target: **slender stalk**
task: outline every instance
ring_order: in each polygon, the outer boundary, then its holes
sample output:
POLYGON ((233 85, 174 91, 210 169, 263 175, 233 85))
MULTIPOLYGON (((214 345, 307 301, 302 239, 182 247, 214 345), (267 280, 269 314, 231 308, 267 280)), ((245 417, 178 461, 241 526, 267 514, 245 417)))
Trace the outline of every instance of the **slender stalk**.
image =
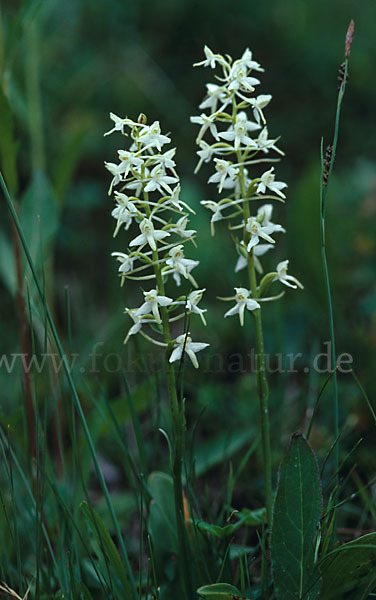
MULTIPOLYGON (((257 389, 259 400, 260 419, 263 457, 264 487, 265 503, 268 523, 270 526, 272 519, 272 467, 270 433, 269 404, 269 389, 267 381, 261 307, 252 312, 255 320, 256 348, 256 367, 257 389)), ((243 205, 244 223, 246 224, 250 214, 249 202, 247 199, 247 192, 245 188, 245 178, 244 167, 245 157, 239 149, 236 153, 237 157, 237 162, 241 165, 239 168, 239 180, 241 197, 246 199, 243 205)), ((257 284, 253 250, 248 255, 248 273, 250 289, 254 299, 257 299, 257 284)), ((234 97, 233 102, 232 123, 234 128, 238 108, 234 97)), ((246 246, 249 241, 248 233, 244 225, 244 242, 246 246)))
MULTIPOLYGON (((266 368, 262 320, 261 307, 253 312, 255 322, 256 344, 256 366, 257 388, 259 399, 263 457, 264 483, 264 489, 267 518, 269 525, 271 524, 272 514, 272 468, 270 434, 269 403, 269 389, 266 374, 266 368)), ((257 286, 256 275, 253 252, 251 251, 248 256, 248 272, 250 288, 253 298, 257 299, 257 286)), ((244 182, 244 167, 240 167, 239 172, 239 178, 242 197, 246 198, 246 192, 244 182)), ((245 224, 250 216, 249 203, 245 202, 243 206, 245 224)), ((248 244, 247 233, 244 229, 245 238, 244 242, 248 244)), ((242 162, 240 153, 238 153, 238 162, 242 162)))
MULTIPOLYGON (((327 305, 329 317, 330 342, 331 346, 331 367, 333 370, 333 395, 334 417, 334 436, 337 440, 339 436, 339 410, 338 387, 336 364, 337 364, 335 339, 334 316, 330 281, 326 250, 325 221, 327 202, 328 187, 333 168, 338 140, 341 106, 346 86, 348 71, 348 61, 350 48, 346 47, 346 55, 342 80, 339 88, 332 146, 328 156, 328 149, 324 160, 323 149, 321 145, 321 161, 322 167, 320 193, 320 225, 321 255, 324 273, 325 288, 327 305)), ((336 474, 336 483, 338 483, 339 477, 339 457, 340 451, 339 442, 335 445, 334 452, 334 465, 333 469, 336 474)))
MULTIPOLYGON (((188 600, 190 596, 189 590, 192 587, 189 574, 188 561, 183 559, 187 553, 187 538, 184 521, 183 493, 182 480, 182 466, 184 451, 184 420, 182 411, 179 406, 174 366, 169 361, 169 357, 171 350, 171 341, 170 326, 167 308, 161 305, 160 310, 162 323, 163 339, 167 347, 166 352, 166 364, 167 382, 169 399, 172 422, 173 442, 172 472, 173 476, 174 495, 177 529, 178 545, 180 550, 179 563, 179 571, 183 587, 182 592, 184 600, 188 600)), ((158 248, 152 252, 158 295, 165 296, 165 288, 159 260, 158 248)), ((145 201, 146 215, 150 217, 150 210, 148 200, 148 193, 144 191, 143 193, 145 201)))

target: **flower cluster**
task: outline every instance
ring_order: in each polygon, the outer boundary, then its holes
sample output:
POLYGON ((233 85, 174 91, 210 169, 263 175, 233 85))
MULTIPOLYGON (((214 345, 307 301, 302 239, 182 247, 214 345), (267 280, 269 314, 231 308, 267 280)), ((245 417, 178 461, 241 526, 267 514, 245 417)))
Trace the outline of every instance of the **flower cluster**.
POLYGON ((241 58, 235 61, 228 55, 215 54, 206 46, 204 50, 206 59, 194 65, 220 69, 220 74, 215 76, 217 83, 208 83, 206 96, 199 107, 203 112, 198 116, 191 117, 191 122, 200 126, 196 141, 199 147, 197 152, 199 159, 195 172, 205 163, 212 163, 215 170, 207 182, 216 185, 218 193, 221 198, 217 201, 211 199, 200 202, 211 212, 211 232, 214 236, 216 222, 227 219, 231 231, 241 230, 241 237, 233 236, 237 250, 238 258, 235 268, 236 272, 248 266, 250 290, 243 288, 235 288, 236 295, 225 300, 233 299, 237 303, 224 316, 239 314, 240 322, 243 326, 245 309, 252 311, 260 308, 259 302, 272 300, 282 296, 265 297, 265 293, 274 280, 290 287, 304 287, 297 279, 287 274, 288 260, 280 262, 274 271, 264 276, 258 286, 255 273, 264 274, 260 258, 275 246, 275 234, 285 233, 285 229, 280 225, 272 222, 273 205, 271 201, 284 202, 286 183, 276 180, 273 163, 278 162, 279 158, 271 157, 271 153, 284 154, 277 146, 278 139, 270 138, 264 114, 264 110, 271 100, 271 95, 254 93, 261 80, 254 76, 264 70, 254 59, 250 50, 246 49, 241 58), (255 212, 252 208, 257 201, 262 203, 255 212), (203 138, 211 137, 211 144, 203 138))
POLYGON ((205 324, 204 309, 198 307, 205 289, 199 289, 191 272, 200 262, 185 257, 185 244, 194 239, 196 231, 188 228, 190 207, 180 199, 180 185, 174 158, 176 149, 162 150, 165 145, 171 142, 170 138, 162 133, 158 120, 147 126, 145 114, 140 116, 137 122, 127 118, 122 118, 110 113, 114 126, 105 136, 117 131, 131 139, 129 150, 118 150, 119 163, 106 162, 105 166, 113 177, 109 189, 109 195, 114 191, 115 206, 111 213, 115 221, 114 238, 122 228, 130 232, 126 252, 112 252, 119 264, 118 271, 122 286, 127 279, 149 282, 150 289, 143 291, 143 301, 138 308, 125 308, 125 313, 134 321, 126 336, 125 343, 133 335, 140 333, 154 344, 164 347, 171 347, 169 362, 181 359, 183 352, 187 354, 196 368, 198 364, 195 354, 209 344, 193 342, 188 331, 171 340, 171 324, 179 320, 186 321, 190 315, 197 314, 205 324), (188 281, 190 292, 173 299, 165 294, 165 285, 170 275, 179 287, 183 279, 188 281))

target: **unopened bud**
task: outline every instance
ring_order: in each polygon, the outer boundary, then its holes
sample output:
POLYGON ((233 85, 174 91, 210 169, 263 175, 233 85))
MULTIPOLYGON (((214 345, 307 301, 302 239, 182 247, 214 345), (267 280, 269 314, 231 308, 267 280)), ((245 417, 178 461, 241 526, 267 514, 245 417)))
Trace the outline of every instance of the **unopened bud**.
POLYGON ((140 113, 138 117, 137 121, 139 124, 146 125, 147 121, 147 118, 145 114, 144 113, 140 113))

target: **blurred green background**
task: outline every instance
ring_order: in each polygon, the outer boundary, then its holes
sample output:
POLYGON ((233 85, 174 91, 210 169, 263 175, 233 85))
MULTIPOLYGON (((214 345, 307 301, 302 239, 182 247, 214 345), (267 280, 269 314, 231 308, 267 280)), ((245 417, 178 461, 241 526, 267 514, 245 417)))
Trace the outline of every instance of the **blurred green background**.
MULTIPOLYGON (((140 112, 160 121, 163 132, 170 131, 177 150, 178 171, 182 180, 182 198, 197 210, 191 224, 198 230, 198 249, 191 248, 190 257, 202 260, 196 272, 200 287, 206 287, 207 330, 196 324, 195 337, 212 344, 207 359, 202 352, 203 367, 197 374, 189 367, 185 372, 188 420, 190 429, 204 410, 198 435, 203 441, 232 429, 236 434, 245 430, 257 409, 254 380, 227 368, 233 352, 247 353, 254 343, 251 325, 241 333, 236 319, 222 319, 226 308, 215 299, 217 295, 231 295, 234 285, 244 285, 242 274, 234 275, 235 254, 224 225, 211 239, 207 212, 198 203, 214 192, 206 183, 212 169, 206 164, 194 178, 196 126, 190 125, 189 115, 199 114, 198 105, 213 74, 210 69, 192 69, 192 63, 202 59, 203 46, 238 57, 248 46, 265 69, 260 92, 274 95, 266 113, 270 135, 278 137, 286 155, 277 167, 278 178, 289 183, 287 204, 278 207, 278 219, 289 230, 265 262, 267 270, 288 256, 291 273, 305 283, 304 292, 288 291, 281 301, 265 307, 266 348, 269 353, 301 353, 296 372, 271 375, 275 446, 285 445, 287 435, 304 424, 306 409, 312 405, 326 375, 311 372, 312 358, 329 338, 319 240, 319 171, 320 139, 331 142, 337 93, 337 74, 344 55, 344 37, 351 17, 355 19, 355 38, 351 55, 349 83, 345 98, 335 173, 330 186, 327 225, 327 241, 334 300, 338 351, 352 354, 356 372, 371 399, 376 391, 374 367, 376 347, 376 244, 375 45, 376 5, 374 1, 326 0, 213 1, 175 0, 102 1, 82 0, 2 1, 1 81, 3 94, 10 108, 17 147, 17 180, 13 186, 26 232, 36 254, 41 251, 36 216, 40 212, 48 298, 67 346, 79 354, 78 366, 87 372, 94 343, 103 343, 98 352, 122 355, 133 387, 146 376, 143 365, 128 367, 137 346, 150 354, 150 349, 139 339, 126 348, 121 344, 129 325, 121 310, 138 302, 139 294, 136 284, 120 289, 111 250, 125 250, 126 233, 113 240, 112 200, 106 195, 110 178, 102 163, 114 160, 124 140, 119 136, 102 137, 111 126, 109 111, 135 119, 140 112), (72 341, 68 344, 65 289, 68 285, 72 312, 72 341)), ((10 218, 2 201, 0 229, 0 270, 1 354, 18 352, 14 269, 10 239, 10 218)), ((341 421, 365 436, 363 468, 376 468, 374 452, 366 449, 372 438, 372 419, 350 374, 340 376, 341 421)), ((17 379, 0 369, 0 389, 3 423, 20 418, 22 388, 17 379)), ((107 370, 101 357, 81 388, 107 389, 110 398, 116 399, 123 388, 115 360, 107 370)), ((329 387, 317 419, 315 446, 327 449, 332 437, 331 397, 329 387)), ((10 172, 8 138, 11 119, 4 107, 2 125, 2 156, 4 173, 10 172)), ((158 410, 147 416, 148 401, 140 409, 147 433, 158 422, 158 410)))

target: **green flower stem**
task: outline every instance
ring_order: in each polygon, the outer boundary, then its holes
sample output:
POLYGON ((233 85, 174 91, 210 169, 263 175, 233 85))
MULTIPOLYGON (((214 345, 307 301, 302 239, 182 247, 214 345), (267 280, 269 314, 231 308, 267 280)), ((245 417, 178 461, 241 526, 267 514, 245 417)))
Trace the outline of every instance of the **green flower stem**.
MULTIPOLYGON (((168 390, 170 407, 172 421, 173 443, 172 469, 178 544, 180 557, 179 566, 180 575, 183 586, 182 592, 186 600, 190 597, 189 590, 191 586, 188 566, 188 562, 185 558, 187 554, 187 539, 184 521, 183 490, 182 483, 182 466, 184 450, 184 418, 178 400, 174 366, 169 362, 169 358, 171 351, 171 338, 168 312, 166 307, 161 306, 160 311, 162 323, 163 339, 167 347, 165 357, 168 390)), ((152 251, 157 288, 158 295, 165 296, 165 288, 159 260, 158 249, 152 251)), ((144 191, 143 194, 145 202, 145 210, 147 217, 150 217, 150 213, 148 193, 144 191)))
MULTIPOLYGON (((270 434, 269 403, 269 389, 266 374, 266 369, 264 345, 261 309, 256 309, 253 313, 255 321, 256 345, 256 366, 257 388, 260 406, 260 415, 262 439, 264 480, 264 489, 267 519, 270 526, 272 517, 272 468, 270 434)), ((248 256, 248 271, 250 287, 253 298, 257 299, 257 283, 253 252, 251 251, 248 256)), ((239 178, 242 197, 246 198, 246 192, 244 182, 244 166, 239 168, 239 178)), ((250 216, 249 203, 245 202, 243 206, 245 224, 250 216)), ((240 152, 238 152, 238 163, 242 162, 242 157, 240 152)), ((245 244, 249 241, 245 230, 245 244)))

